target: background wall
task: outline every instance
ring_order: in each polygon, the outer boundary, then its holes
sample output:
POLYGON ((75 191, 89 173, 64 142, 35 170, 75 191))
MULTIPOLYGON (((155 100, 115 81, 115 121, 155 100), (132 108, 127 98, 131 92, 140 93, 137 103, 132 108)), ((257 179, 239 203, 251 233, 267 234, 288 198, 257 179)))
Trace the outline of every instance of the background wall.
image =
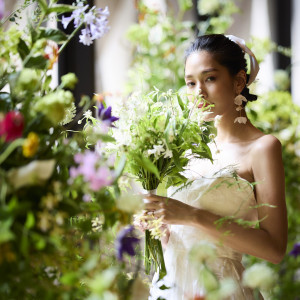
MULTIPOLYGON (((228 30, 228 34, 233 34, 241 37, 247 40, 252 36, 263 38, 270 38, 274 41, 283 46, 292 46, 292 61, 280 55, 270 54, 262 64, 258 77, 258 91, 263 92, 274 88, 274 82, 273 78, 274 70, 278 68, 291 70, 291 89, 294 102, 300 105, 300 85, 296 83, 300 75, 300 38, 297 28, 300 28, 300 2, 297 0, 235 0, 236 4, 241 8, 242 13, 234 16, 235 21, 232 27, 228 30)), ((125 37, 126 31, 131 24, 137 21, 137 16, 135 8, 135 0, 93 0, 94 4, 98 7, 109 7, 111 14, 109 18, 110 32, 100 40, 96 42, 93 50, 88 50, 89 54, 84 56, 84 61, 82 55, 72 55, 82 46, 78 43, 72 45, 72 51, 67 53, 64 58, 62 57, 60 62, 63 66, 59 69, 61 74, 76 69, 81 71, 81 87, 78 87, 77 95, 79 95, 84 92, 88 94, 106 92, 118 93, 123 91, 127 73, 131 61, 132 49, 125 37), (94 69, 91 75, 90 67, 84 75, 85 70, 84 66, 93 65, 94 69)), ((6 11, 10 12, 18 5, 24 1, 20 0, 5 0, 6 11)), ((177 0, 160 0, 166 2, 166 5, 174 7, 177 3, 177 0)), ((192 19, 197 15, 196 7, 185 17, 192 19)), ((63 2, 72 4, 73 0, 66 0, 63 2)))

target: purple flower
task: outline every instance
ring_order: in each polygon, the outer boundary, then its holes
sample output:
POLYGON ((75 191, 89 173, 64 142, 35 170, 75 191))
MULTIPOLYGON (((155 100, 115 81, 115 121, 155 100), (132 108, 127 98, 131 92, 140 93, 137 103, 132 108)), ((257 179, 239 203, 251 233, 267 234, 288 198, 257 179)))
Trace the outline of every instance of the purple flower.
POLYGON ((92 44, 93 42, 92 38, 90 34, 90 32, 88 28, 86 28, 81 30, 81 35, 79 37, 81 43, 88 46, 92 44))
POLYGON ((140 241, 137 237, 135 237, 133 232, 134 228, 135 227, 132 226, 125 228, 119 232, 119 233, 116 240, 116 247, 117 257, 119 260, 123 260, 123 256, 125 252, 126 253, 131 256, 134 256, 135 254, 134 246, 140 241))
POLYGON ((82 22, 86 25, 85 29, 81 30, 81 34, 79 37, 80 42, 88 46, 92 44, 93 40, 101 38, 109 30, 107 17, 109 13, 108 7, 98 9, 94 6, 86 12, 89 6, 88 5, 84 6, 83 2, 79 2, 77 5, 78 9, 74 10, 70 17, 65 17, 63 16, 61 21, 65 30, 72 20, 76 29, 82 22))
POLYGON ((289 255, 291 255, 295 257, 296 258, 299 254, 300 256, 300 242, 296 243, 295 243, 292 251, 289 252, 289 255))
POLYGON ((110 126, 115 127, 111 124, 114 122, 120 119, 111 115, 111 111, 112 109, 110 105, 108 108, 105 108, 103 104, 104 103, 100 103, 100 107, 98 109, 98 115, 101 120, 106 121, 110 123, 110 126))

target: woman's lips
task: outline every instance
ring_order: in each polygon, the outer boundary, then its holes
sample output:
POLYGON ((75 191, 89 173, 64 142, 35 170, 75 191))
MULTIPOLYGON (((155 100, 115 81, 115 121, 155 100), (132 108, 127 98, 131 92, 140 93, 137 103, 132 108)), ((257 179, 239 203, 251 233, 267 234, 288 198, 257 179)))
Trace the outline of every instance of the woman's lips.
POLYGON ((198 108, 202 109, 200 108, 205 107, 206 107, 210 105, 208 102, 200 102, 200 105, 199 103, 198 108))

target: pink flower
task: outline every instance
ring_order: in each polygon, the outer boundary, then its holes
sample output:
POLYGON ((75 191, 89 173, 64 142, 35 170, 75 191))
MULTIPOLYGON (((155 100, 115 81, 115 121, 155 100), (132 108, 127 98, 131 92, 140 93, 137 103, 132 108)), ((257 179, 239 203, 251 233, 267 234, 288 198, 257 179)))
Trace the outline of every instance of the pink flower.
POLYGON ((6 142, 12 141, 22 136, 24 127, 24 119, 23 115, 19 112, 15 111, 11 111, 7 113, 2 121, 0 121, 0 136, 4 136, 6 142))
POLYGON ((112 172, 106 167, 101 167, 93 174, 92 174, 90 183, 90 187, 93 191, 97 191, 101 189, 102 187, 107 186, 111 184, 113 180, 112 179, 112 172))
POLYGON ((107 186, 113 183, 114 178, 114 174, 108 166, 98 166, 101 161, 101 156, 95 152, 89 151, 84 152, 86 153, 79 153, 74 156, 74 160, 79 165, 77 168, 73 167, 70 168, 70 177, 73 178, 82 175, 84 180, 89 186, 92 191, 99 191, 102 187, 107 186))

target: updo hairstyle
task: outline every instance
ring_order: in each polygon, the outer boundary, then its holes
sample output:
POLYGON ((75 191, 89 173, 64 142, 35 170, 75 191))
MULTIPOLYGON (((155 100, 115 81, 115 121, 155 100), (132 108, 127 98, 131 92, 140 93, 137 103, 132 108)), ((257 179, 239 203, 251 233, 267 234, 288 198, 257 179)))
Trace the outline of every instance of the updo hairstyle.
MULTIPOLYGON (((229 72, 233 77, 241 70, 245 70, 247 78, 246 79, 248 83, 249 78, 249 74, 247 74, 247 63, 245 58, 244 53, 240 46, 225 36, 221 34, 211 34, 209 35, 204 35, 197 37, 191 45, 185 52, 185 62, 188 57, 191 53, 202 51, 206 51, 212 54, 219 64, 227 68, 229 72)), ((257 96, 253 94, 250 94, 249 90, 246 85, 245 86, 241 93, 248 101, 253 101, 257 100, 257 96)))

